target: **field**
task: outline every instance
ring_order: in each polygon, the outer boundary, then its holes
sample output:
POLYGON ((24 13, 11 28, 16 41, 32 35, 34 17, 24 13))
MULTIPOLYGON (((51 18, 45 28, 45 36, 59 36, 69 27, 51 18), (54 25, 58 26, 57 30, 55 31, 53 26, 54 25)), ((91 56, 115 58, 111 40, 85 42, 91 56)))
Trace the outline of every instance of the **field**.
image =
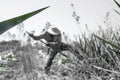
POLYGON ((42 43, 38 43, 32 44, 30 42, 26 42, 25 46, 21 41, 16 40, 6 41, 2 41, 0 44, 0 53, 1 57, 2 57, 10 53, 12 53, 12 55, 14 55, 15 60, 11 59, 7 59, 6 63, 5 61, 6 59, 2 60, 1 58, 0 73, 0 80, 119 80, 120 78, 120 53, 119 49, 116 48, 94 36, 95 34, 103 39, 104 39, 117 46, 119 46, 120 37, 119 36, 120 29, 117 29, 113 30, 113 29, 109 27, 110 28, 104 29, 100 28, 98 32, 92 34, 88 34, 91 35, 88 37, 87 38, 85 34, 81 36, 83 37, 81 38, 79 37, 78 41, 68 42, 71 45, 73 45, 74 49, 77 49, 84 59, 80 60, 78 58, 68 51, 62 52, 65 54, 70 58, 67 58, 63 56, 60 54, 58 54, 54 60, 52 67, 50 71, 51 71, 49 75, 46 75, 44 72, 44 67, 46 63, 47 56, 46 52, 46 48, 42 43))
MULTIPOLYGON (((48 57, 47 51, 47 47, 39 41, 34 43, 34 40, 33 40, 29 37, 23 34, 22 36, 24 40, 21 40, 15 39, 15 34, 11 34, 9 33, 8 32, 7 37, 11 39, 7 41, 1 41, 0 39, 0 80, 120 80, 120 31, 119 24, 115 24, 118 25, 114 27, 112 24, 112 20, 110 20, 109 12, 108 12, 105 19, 104 23, 105 25, 105 29, 101 28, 104 27, 100 25, 98 30, 99 31, 86 34, 87 33, 82 33, 80 32, 81 35, 75 35, 76 41, 72 41, 70 40, 68 35, 64 34, 63 38, 65 39, 64 42, 72 46, 72 52, 67 51, 61 52, 66 55, 68 56, 66 57, 60 54, 57 55, 54 60, 49 74, 45 74, 44 72, 44 68, 46 64, 46 61, 48 57), (79 54, 82 56, 73 55, 75 54, 79 54)), ((74 10, 72 16, 75 20, 79 28, 81 28, 79 22, 79 18, 80 18, 74 10)), ((22 32, 24 27, 23 25, 19 25, 20 31, 21 31, 19 37, 18 35, 19 38, 22 32)), ((120 4, 114 0, 114 1, 119 8, 120 4)), ((86 28, 87 32, 90 32, 87 25, 86 23, 86 28)), ((119 11, 115 10, 114 11, 119 15, 120 15, 119 11)), ((74 3, 70 5, 74 8, 74 3)))

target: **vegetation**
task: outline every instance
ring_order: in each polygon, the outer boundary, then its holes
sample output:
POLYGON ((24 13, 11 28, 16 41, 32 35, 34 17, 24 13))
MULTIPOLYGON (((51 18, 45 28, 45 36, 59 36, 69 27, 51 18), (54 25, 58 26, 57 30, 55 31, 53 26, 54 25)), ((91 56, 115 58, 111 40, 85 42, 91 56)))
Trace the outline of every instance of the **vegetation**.
POLYGON ((16 25, 23 22, 24 21, 29 18, 44 10, 49 7, 46 7, 41 9, 25 14, 20 16, 10 19, 0 22, 0 34, 1 34, 5 32, 16 25))
MULTIPOLYGON (((106 29, 102 29, 100 25, 99 28, 98 32, 90 33, 88 38, 86 34, 82 34, 82 38, 80 35, 76 36, 76 41, 68 42, 70 41, 68 37, 69 36, 64 36, 67 37, 65 41, 69 44, 73 46, 73 48, 79 51, 79 54, 81 54, 84 60, 80 60, 73 55, 72 53, 68 52, 62 52, 68 56, 69 57, 65 57, 59 54, 58 54, 53 63, 50 74, 46 75, 44 72, 44 68, 47 56, 45 46, 41 43, 38 42, 33 44, 31 39, 30 38, 26 40, 26 42, 16 40, 4 41, 0 42, 0 80, 120 80, 120 35, 120 29, 119 27, 114 30, 112 28, 112 23, 107 20, 105 22, 107 28, 106 29)), ((79 22, 79 18, 80 18, 73 10, 73 16, 76 21, 78 26, 80 25, 79 22)), ((120 7, 118 2, 114 0, 116 4, 120 7)), ((73 7, 75 5, 71 4, 72 8, 73 7)), ((118 14, 119 15, 118 11, 116 10, 115 10, 118 14)), ((107 14, 106 18, 110 15, 107 14)))
POLYGON ((27 45, 21 45, 21 42, 17 41, 1 42, 0 45, 2 47, 1 50, 1 55, 5 55, 5 52, 8 51, 12 51, 15 56, 15 58, 18 60, 14 61, 13 61, 8 64, 3 64, 6 65, 2 67, 3 71, 0 73, 1 77, 0 75, 1 80, 5 80, 4 79, 8 80, 12 79, 10 80, 42 80, 40 79, 47 80, 63 80, 61 79, 70 80, 108 80, 112 79, 119 80, 120 76, 120 70, 119 66, 120 58, 120 50, 117 48, 113 46, 112 46, 104 41, 103 40, 103 39, 108 41, 116 46, 119 46, 120 37, 119 36, 120 32, 118 27, 114 32, 112 28, 108 28, 104 30, 101 27, 98 32, 95 33, 90 35, 90 37, 85 37, 87 36, 83 35, 83 38, 79 38, 79 42, 72 42, 71 45, 73 45, 74 49, 78 49, 79 53, 83 56, 84 59, 81 61, 74 56, 70 53, 68 52, 64 52, 68 57, 69 55, 69 59, 59 54, 55 59, 53 64, 52 67, 51 72, 48 77, 48 75, 44 74, 45 59, 47 54, 44 52, 39 52, 44 49, 44 47, 41 43, 35 44, 34 45, 28 43, 27 45), (101 38, 99 38, 93 35, 95 34, 100 37, 101 38), (41 45, 41 47, 37 46, 40 45, 41 45))

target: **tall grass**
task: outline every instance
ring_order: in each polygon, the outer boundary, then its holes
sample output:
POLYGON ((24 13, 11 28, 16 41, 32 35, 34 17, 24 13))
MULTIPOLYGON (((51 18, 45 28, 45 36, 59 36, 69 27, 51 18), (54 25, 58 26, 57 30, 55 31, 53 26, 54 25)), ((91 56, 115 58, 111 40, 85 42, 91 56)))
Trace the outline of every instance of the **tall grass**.
MULTIPOLYGON (((82 34, 82 39, 81 36, 78 36, 79 40, 76 42, 78 42, 77 45, 79 46, 76 46, 79 52, 80 53, 82 54, 84 58, 80 65, 83 67, 81 68, 82 67, 78 67, 78 73, 76 74, 81 75, 76 77, 80 79, 87 80, 91 79, 89 80, 113 80, 111 79, 119 80, 120 76, 119 77, 120 73, 120 67, 119 69, 120 63, 119 64, 120 60, 120 50, 119 46, 120 42, 119 44, 120 39, 119 35, 120 29, 118 28, 114 30, 112 29, 112 25, 111 20, 109 23, 108 19, 109 19, 108 17, 109 15, 106 16, 107 20, 106 21, 107 23, 105 27, 107 27, 107 29, 102 29, 102 28, 100 25, 99 28, 98 32, 90 34, 89 33, 89 37, 86 36, 86 34, 82 34)), ((117 5, 119 6, 119 4, 118 2, 114 0, 117 5)), ((79 25, 78 23, 78 27, 80 27, 79 25)))
POLYGON ((59 80, 63 79, 70 80, 108 80, 112 79, 119 80, 120 76, 120 50, 117 48, 108 44, 101 40, 106 40, 111 43, 117 46, 119 46, 120 42, 120 35, 119 37, 120 32, 120 28, 118 28, 114 30, 110 27, 106 28, 108 29, 102 29, 100 26, 98 32, 94 33, 88 35, 90 35, 88 38, 85 34, 81 36, 84 38, 79 37, 78 41, 76 41, 69 43, 69 41, 68 40, 68 44, 72 45, 74 49, 77 49, 80 55, 81 54, 83 58, 83 60, 80 60, 73 55, 69 52, 63 52, 66 54, 71 58, 69 59, 68 59, 63 56, 59 54, 55 59, 51 69, 51 72, 49 78, 46 74, 45 75, 43 70, 45 63, 44 58, 43 58, 41 53, 38 51, 44 48, 38 47, 38 44, 35 44, 33 47, 31 43, 29 43, 23 46, 20 46, 21 43, 19 42, 1 42, 1 52, 3 52, 7 49, 13 50, 13 51, 16 56, 18 60, 18 62, 16 62, 10 65, 6 65, 9 67, 7 68, 11 68, 11 71, 6 71, 6 73, 3 72, 1 75, 3 75, 4 74, 4 76, 2 79, 13 80, 11 79, 16 78, 16 80, 38 80, 42 79, 49 80, 59 80), (58 64, 58 63, 60 59, 62 63, 58 64), (6 77, 5 74, 8 76, 11 78, 6 77), (99 38, 98 38, 95 36, 99 36, 99 38), (12 44, 12 43, 16 43, 17 44, 12 44))
MULTIPOLYGON (((86 34, 82 34, 82 39, 80 35, 76 36, 79 39, 75 39, 78 41, 75 41, 69 42, 69 40, 67 36, 65 37, 67 37, 65 41, 72 46, 73 46, 73 50, 77 50, 78 52, 83 58, 82 60, 79 60, 79 58, 77 58, 72 54, 69 52, 65 52, 63 53, 70 57, 69 58, 69 59, 59 54, 58 54, 54 60, 51 70, 51 73, 48 75, 44 74, 44 70, 43 69, 45 65, 45 57, 42 56, 42 54, 46 54, 46 52, 39 52, 45 47, 40 43, 34 45, 34 46, 30 43, 25 44, 27 45, 20 46, 21 44, 21 42, 16 42, 12 41, 8 42, 1 42, 0 45, 0 52, 2 53, 7 50, 12 50, 15 56, 16 56, 17 62, 11 63, 10 65, 6 65, 6 67, 10 69, 6 71, 1 73, 0 74, 0 79, 3 80, 48 80, 120 80, 120 51, 119 47, 120 43, 120 28, 115 28, 117 29, 113 30, 112 27, 111 21, 106 21, 109 19, 107 14, 106 18, 108 19, 104 22, 108 22, 108 24, 106 24, 107 29, 103 29, 100 25, 98 32, 90 33, 89 32, 89 37, 86 36, 86 34), (61 61, 59 64, 57 63, 60 61, 61 61)), ((79 19, 76 14, 76 17, 75 16, 76 13, 74 12, 75 21, 79 21, 79 19)), ((78 23, 78 27, 80 25, 79 22, 78 23)), ((72 7, 74 7, 73 5, 72 3, 72 7)), ((89 31, 88 27, 87 30, 89 31)))

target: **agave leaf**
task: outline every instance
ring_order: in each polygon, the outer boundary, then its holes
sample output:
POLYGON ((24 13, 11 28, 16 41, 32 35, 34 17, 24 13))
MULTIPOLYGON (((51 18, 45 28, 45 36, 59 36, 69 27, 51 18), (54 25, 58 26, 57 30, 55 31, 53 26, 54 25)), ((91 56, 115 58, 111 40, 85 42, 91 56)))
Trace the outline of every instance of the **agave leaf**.
POLYGON ((45 7, 43 8, 42 8, 38 10, 25 14, 14 18, 10 19, 0 22, 0 34, 1 34, 13 27, 18 24, 33 16, 42 11, 48 8, 49 7, 45 7))
POLYGON ((116 11, 118 10, 113 9, 116 13, 120 15, 120 12, 116 11))
POLYGON ((115 0, 114 1, 117 5, 120 9, 120 4, 115 0))
POLYGON ((97 35, 93 35, 96 37, 100 40, 112 46, 113 47, 118 48, 116 49, 120 49, 120 47, 115 45, 112 43, 111 43, 108 41, 97 36, 97 35))

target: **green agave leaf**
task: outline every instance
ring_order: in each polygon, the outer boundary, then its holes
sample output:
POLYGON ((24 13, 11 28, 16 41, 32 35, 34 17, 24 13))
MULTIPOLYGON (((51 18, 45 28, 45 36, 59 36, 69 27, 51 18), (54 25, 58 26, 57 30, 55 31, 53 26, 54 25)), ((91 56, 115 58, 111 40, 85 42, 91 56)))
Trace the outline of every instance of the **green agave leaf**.
POLYGON ((0 22, 0 34, 1 34, 13 27, 18 24, 33 16, 42 11, 48 8, 49 7, 44 7, 44 8, 31 12, 17 17, 10 19, 0 22))
POLYGON ((96 37, 100 40, 112 46, 113 47, 118 48, 116 49, 120 49, 120 47, 113 44, 106 40, 101 38, 96 35, 93 35, 96 37))
POLYGON ((120 4, 115 0, 114 1, 117 5, 120 9, 120 4))

